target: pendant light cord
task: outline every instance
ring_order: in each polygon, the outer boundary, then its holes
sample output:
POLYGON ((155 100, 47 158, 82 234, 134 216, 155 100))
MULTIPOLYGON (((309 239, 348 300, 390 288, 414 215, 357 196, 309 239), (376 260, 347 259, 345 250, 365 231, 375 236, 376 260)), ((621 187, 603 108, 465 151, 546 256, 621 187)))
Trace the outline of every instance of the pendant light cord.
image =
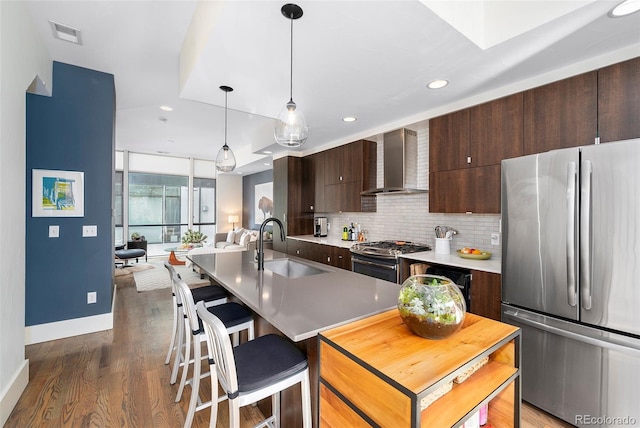
POLYGON ((294 101, 292 99, 292 91, 293 71, 293 23, 294 19, 293 18, 293 13, 290 18, 290 101, 294 101))
POLYGON ((225 131, 224 138, 224 144, 226 147, 227 143, 227 99, 228 93, 229 92, 225 91, 225 128, 224 133, 225 131))

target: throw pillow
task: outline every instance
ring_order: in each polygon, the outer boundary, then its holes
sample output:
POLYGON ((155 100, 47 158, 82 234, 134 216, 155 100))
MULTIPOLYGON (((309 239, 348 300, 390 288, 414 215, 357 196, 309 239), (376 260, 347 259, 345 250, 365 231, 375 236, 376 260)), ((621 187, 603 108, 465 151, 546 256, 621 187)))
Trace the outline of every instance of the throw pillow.
POLYGON ((222 249, 226 248, 227 246, 231 245, 230 243, 226 242, 217 242, 215 246, 215 248, 222 249))
POLYGON ((235 235, 235 231, 231 230, 230 230, 227 235, 226 242, 230 244, 234 243, 235 235))
POLYGON ((235 237, 233 243, 238 244, 240 243, 240 240, 245 231, 243 228, 240 228, 235 231, 235 237))
POLYGON ((251 234, 248 232, 244 232, 242 236, 241 237, 239 244, 242 246, 246 247, 251 237, 251 234))

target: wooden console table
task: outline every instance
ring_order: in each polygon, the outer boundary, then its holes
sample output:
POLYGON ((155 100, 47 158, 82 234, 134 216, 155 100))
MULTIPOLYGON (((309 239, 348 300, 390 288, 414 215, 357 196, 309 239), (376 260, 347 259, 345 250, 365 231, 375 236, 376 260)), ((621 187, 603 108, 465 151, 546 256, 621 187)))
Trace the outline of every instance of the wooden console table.
POLYGON ((413 334, 404 324, 396 308, 319 334, 320 386, 320 427, 364 426, 399 427, 458 427, 488 402, 488 422, 497 427, 519 427, 521 399, 520 372, 520 328, 468 313, 462 328, 448 339, 428 340, 413 334), (486 356, 489 361, 461 383, 452 383, 453 379, 477 366, 486 356), (452 389, 428 405, 430 394, 448 389, 449 384, 452 389))

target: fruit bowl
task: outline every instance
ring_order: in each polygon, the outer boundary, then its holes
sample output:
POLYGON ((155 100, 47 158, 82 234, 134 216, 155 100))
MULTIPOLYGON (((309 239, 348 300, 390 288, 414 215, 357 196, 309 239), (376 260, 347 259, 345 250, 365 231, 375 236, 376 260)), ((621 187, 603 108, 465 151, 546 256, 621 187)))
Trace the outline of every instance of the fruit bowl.
POLYGON ((457 250, 457 254, 462 258, 469 259, 482 260, 486 260, 490 258, 492 254, 492 253, 486 251, 478 250, 480 254, 468 253, 462 251, 464 250, 457 250))

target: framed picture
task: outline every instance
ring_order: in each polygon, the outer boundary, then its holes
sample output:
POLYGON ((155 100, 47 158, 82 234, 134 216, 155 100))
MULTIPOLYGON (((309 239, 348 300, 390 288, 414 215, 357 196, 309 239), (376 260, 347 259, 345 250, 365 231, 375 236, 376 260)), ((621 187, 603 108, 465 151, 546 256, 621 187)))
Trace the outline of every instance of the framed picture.
POLYGON ((255 211, 254 216, 256 224, 261 224, 265 220, 273 215, 273 182, 264 183, 255 185, 255 205, 254 203, 255 211))
POLYGON ((73 171, 45 170, 32 169, 32 217, 84 217, 84 173, 73 171))

